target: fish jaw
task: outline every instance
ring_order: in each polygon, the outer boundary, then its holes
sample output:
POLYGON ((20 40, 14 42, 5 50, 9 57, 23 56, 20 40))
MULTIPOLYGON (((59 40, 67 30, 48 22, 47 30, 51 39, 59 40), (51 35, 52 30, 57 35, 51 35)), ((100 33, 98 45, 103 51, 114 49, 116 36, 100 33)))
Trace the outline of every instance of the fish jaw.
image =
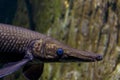
POLYGON ((76 49, 70 47, 52 38, 47 38, 49 39, 41 40, 42 39, 35 41, 35 45, 33 45, 33 49, 34 48, 32 53, 34 53, 35 57, 39 59, 40 61, 45 62, 90 62, 101 61, 103 58, 103 56, 99 54, 91 52, 85 51, 83 51, 76 49))

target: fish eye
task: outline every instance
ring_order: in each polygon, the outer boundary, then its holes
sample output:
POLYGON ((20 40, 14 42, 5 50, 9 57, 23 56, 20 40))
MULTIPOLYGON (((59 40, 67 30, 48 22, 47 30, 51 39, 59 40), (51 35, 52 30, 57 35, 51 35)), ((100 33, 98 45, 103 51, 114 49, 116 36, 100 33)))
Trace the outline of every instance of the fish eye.
POLYGON ((62 56, 64 52, 62 48, 58 48, 56 52, 58 56, 62 56))

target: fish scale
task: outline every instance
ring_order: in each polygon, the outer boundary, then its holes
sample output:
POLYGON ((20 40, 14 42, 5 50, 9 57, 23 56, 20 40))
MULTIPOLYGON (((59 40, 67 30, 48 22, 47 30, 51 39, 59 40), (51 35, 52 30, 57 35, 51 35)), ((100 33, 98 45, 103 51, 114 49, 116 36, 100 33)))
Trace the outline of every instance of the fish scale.
POLYGON ((93 62, 97 60, 97 61, 102 60, 102 56, 100 55, 95 54, 91 52, 83 51, 78 50, 70 47, 50 37, 44 35, 37 32, 20 27, 9 25, 4 24, 0 24, 0 63, 10 62, 14 62, 22 59, 27 55, 29 55, 29 52, 35 58, 39 58, 40 61, 47 62, 61 61, 61 62, 65 60, 66 61, 89 61, 87 62, 93 61, 93 62), (56 54, 57 50, 61 49, 61 47, 64 52, 64 54, 60 57, 57 53, 56 54), (35 44, 41 44, 37 46, 35 44), (31 46, 32 45, 34 46, 31 46))
POLYGON ((80 62, 78 61, 87 62, 93 62, 102 60, 102 55, 96 54, 92 52, 85 51, 81 51, 70 47, 50 37, 40 34, 40 33, 29 30, 22 28, 9 25, 1 24, 0 25, 0 64, 3 63, 6 65, 1 69, 0 70, 0 78, 1 78, 10 74, 16 71, 22 67, 23 65, 23 73, 26 78, 30 80, 38 80, 38 79, 41 75, 43 71, 44 64, 42 63, 47 62, 80 62), (28 63, 32 61, 38 62, 37 64, 33 63, 34 64, 30 64, 28 63), (39 62, 43 62, 41 63, 39 65, 39 62))
POLYGON ((6 59, 5 63, 10 57, 10 59, 14 58, 16 60, 14 56, 13 58, 12 55, 16 55, 18 59, 18 57, 19 55, 21 59, 23 56, 24 58, 25 53, 25 50, 31 42, 32 41, 36 39, 44 38, 46 36, 41 34, 40 33, 29 30, 19 27, 17 27, 9 25, 4 24, 0 24, 0 55, 1 53, 0 57, 1 56, 3 57, 1 58, 0 59, 0 62, 4 61, 2 60, 1 59, 6 58, 4 59, 6 59), (22 57, 21 56, 22 53, 22 57))

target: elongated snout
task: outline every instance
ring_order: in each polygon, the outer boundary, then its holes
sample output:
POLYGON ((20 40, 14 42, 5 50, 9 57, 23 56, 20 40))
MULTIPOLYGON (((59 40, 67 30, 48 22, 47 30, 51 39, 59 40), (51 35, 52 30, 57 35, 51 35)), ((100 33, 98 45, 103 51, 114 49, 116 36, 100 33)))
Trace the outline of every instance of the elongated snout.
MULTIPOLYGON (((50 39, 45 40, 45 44, 41 47, 41 45, 38 51, 36 50, 38 49, 33 49, 37 51, 32 51, 37 53, 34 53, 34 55, 36 54, 40 61, 45 62, 92 62, 99 61, 103 59, 102 55, 95 53, 86 51, 82 51, 74 48, 72 48, 57 41, 53 39, 49 38, 50 39)), ((40 41, 39 39, 37 43, 41 41, 41 39, 40 41)))
POLYGON ((65 49, 67 50, 65 51, 63 56, 61 57, 60 61, 64 61, 65 62, 69 61, 70 63, 70 61, 73 62, 79 62, 77 61, 86 62, 92 62, 99 61, 103 59, 103 56, 99 54, 86 51, 82 51, 75 49, 71 49, 73 48, 69 49, 65 49))

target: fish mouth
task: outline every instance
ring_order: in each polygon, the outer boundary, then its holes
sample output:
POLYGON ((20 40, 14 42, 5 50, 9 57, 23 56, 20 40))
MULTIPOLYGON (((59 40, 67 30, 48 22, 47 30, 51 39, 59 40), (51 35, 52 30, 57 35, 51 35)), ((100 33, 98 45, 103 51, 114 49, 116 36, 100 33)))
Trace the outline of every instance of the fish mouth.
POLYGON ((37 59, 41 60, 40 61, 49 63, 50 61, 50 63, 55 62, 93 62, 100 61, 104 58, 103 57, 102 55, 93 54, 95 55, 86 56, 82 57, 84 56, 71 56, 65 55, 61 57, 54 58, 50 59, 39 58, 35 58, 37 59))
POLYGON ((92 62, 101 61, 103 58, 103 56, 99 54, 91 52, 85 51, 81 51, 76 49, 70 48, 71 49, 66 49, 66 51, 64 52, 65 53, 59 56, 60 55, 55 56, 57 55, 49 55, 48 57, 48 55, 45 57, 38 57, 40 61, 45 62, 92 62))
POLYGON ((59 59, 60 62, 90 62, 101 61, 103 59, 102 55, 98 55, 94 57, 89 56, 91 57, 80 57, 82 58, 78 57, 70 56, 64 57, 59 59))
POLYGON ((91 62, 100 61, 104 58, 103 57, 102 55, 91 52, 85 51, 73 50, 73 52, 67 53, 65 53, 67 54, 63 56, 58 60, 61 62, 91 62))

